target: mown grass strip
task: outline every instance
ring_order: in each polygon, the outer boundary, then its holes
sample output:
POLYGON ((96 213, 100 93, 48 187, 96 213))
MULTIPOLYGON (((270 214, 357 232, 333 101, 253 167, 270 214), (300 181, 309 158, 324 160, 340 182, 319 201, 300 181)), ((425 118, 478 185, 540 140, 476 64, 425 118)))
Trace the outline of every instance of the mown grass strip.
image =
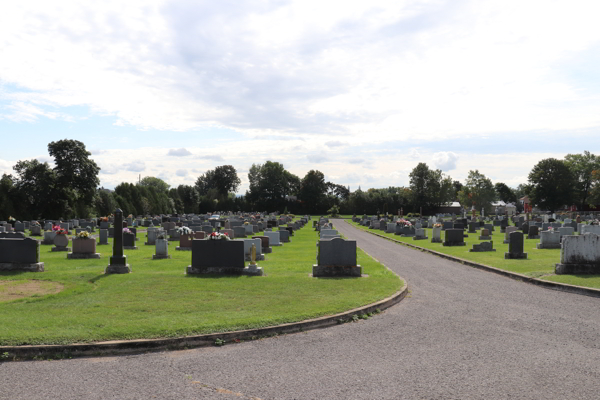
POLYGON ((263 277, 209 276, 187 276, 184 271, 191 261, 191 251, 175 251, 176 241, 169 245, 170 260, 152 260, 155 246, 144 246, 145 234, 138 233, 138 250, 124 250, 133 273, 125 275, 103 275, 112 251, 112 244, 96 247, 103 257, 98 260, 68 260, 65 253, 50 252, 51 246, 41 246, 41 261, 45 262, 46 271, 42 273, 0 272, 0 280, 41 280, 57 282, 65 287, 60 293, 5 302, 0 302, 0 345, 51 344, 81 343, 112 340, 174 337, 257 328, 292 322, 334 314, 366 305, 390 296, 404 285, 401 279, 360 250, 357 256, 367 278, 316 279, 309 276, 316 257, 316 232, 307 226, 295 233, 290 244, 274 248, 265 261, 258 262, 268 275, 263 277))

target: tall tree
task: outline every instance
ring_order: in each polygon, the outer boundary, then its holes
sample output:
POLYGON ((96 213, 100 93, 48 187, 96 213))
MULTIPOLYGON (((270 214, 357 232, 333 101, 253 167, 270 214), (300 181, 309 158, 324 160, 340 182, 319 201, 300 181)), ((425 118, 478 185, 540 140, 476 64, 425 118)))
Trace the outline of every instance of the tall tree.
POLYGON ((65 217, 70 212, 68 199, 61 195, 61 191, 56 172, 51 169, 47 162, 41 163, 36 159, 27 161, 18 161, 13 168, 17 175, 15 186, 22 201, 18 206, 19 210, 19 217, 23 219, 28 218, 60 218, 65 217))
POLYGON ((327 191, 328 187, 323 173, 317 170, 310 170, 301 181, 299 195, 300 200, 302 201, 304 210, 311 214, 315 214, 325 212, 328 207, 326 202, 327 198, 327 191))
POLYGON ((145 176, 147 177, 142 178, 140 182, 139 183, 140 186, 149 187, 154 187, 158 192, 162 192, 167 193, 170 187, 170 185, 168 184, 163 180, 159 178, 150 176, 145 176))
POLYGON ((55 164, 54 171, 56 172, 58 187, 63 194, 62 195, 69 200, 70 206, 79 213, 87 214, 91 206, 98 186, 100 182, 98 176, 100 169, 94 161, 90 159, 91 153, 86 150, 85 146, 81 141, 65 139, 48 144, 48 149, 49 153, 54 159, 55 164))
POLYGON ((231 165, 217 166, 214 170, 210 170, 200 176, 195 183, 196 189, 199 195, 207 195, 210 189, 215 189, 220 196, 221 197, 227 197, 229 193, 235 193, 239 187, 241 181, 237 174, 236 169, 231 165))
POLYGON ((286 170, 283 165, 277 162, 267 161, 263 164, 253 164, 249 170, 248 176, 249 180, 249 190, 246 196, 247 200, 253 205, 255 209, 265 209, 269 211, 277 210, 282 211, 285 205, 285 196, 296 193, 300 179, 295 175, 286 170))
POLYGON ((593 183, 593 173, 600 170, 600 157, 593 154, 585 150, 583 154, 566 154, 564 162, 570 170, 575 180, 576 201, 582 211, 588 204, 588 199, 593 183))
POLYGON ((17 212, 15 205, 21 203, 17 197, 17 192, 15 186, 15 181, 12 175, 4 174, 0 180, 0 218, 5 221, 11 216, 16 218, 17 212))
POLYGON ((491 204, 494 200, 496 196, 496 192, 491 180, 477 170, 470 170, 464 185, 458 195, 461 206, 466 207, 475 206, 476 209, 484 208, 487 213, 491 212, 491 204))
POLYGON ((409 173, 410 181, 410 187, 412 194, 412 202, 415 210, 419 210, 421 206, 425 211, 430 211, 434 208, 439 206, 444 203, 452 200, 454 196, 454 186, 451 178, 444 176, 441 170, 430 170, 426 163, 420 163, 409 173))
POLYGON ((550 158, 539 161, 533 168, 528 177, 531 188, 529 195, 531 203, 545 210, 554 211, 559 209, 564 206, 573 204, 574 197, 574 177, 566 163, 564 161, 553 158, 550 158))
POLYGON ((503 201, 506 203, 512 203, 516 202, 517 199, 514 191, 504 183, 500 182, 499 182, 494 185, 494 186, 496 193, 498 199, 503 201))

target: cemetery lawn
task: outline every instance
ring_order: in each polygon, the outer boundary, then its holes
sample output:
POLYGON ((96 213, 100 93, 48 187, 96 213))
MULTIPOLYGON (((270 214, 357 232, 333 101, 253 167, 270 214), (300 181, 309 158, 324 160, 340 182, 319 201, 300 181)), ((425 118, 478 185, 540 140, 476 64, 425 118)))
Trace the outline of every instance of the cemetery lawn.
POLYGON ((315 262, 317 233, 308 225, 295 233, 290 242, 280 247, 273 247, 273 252, 265 255, 267 260, 258 262, 268 276, 261 277, 231 276, 194 276, 185 274, 186 267, 191 263, 191 251, 175 251, 178 242, 169 242, 170 259, 152 260, 155 246, 144 246, 146 232, 138 232, 138 250, 124 250, 133 273, 107 275, 103 273, 112 254, 112 238, 108 245, 96 246, 102 259, 80 260, 67 260, 65 252, 51 252, 51 246, 40 245, 40 260, 45 263, 45 272, 0 272, 0 281, 50 281, 63 285, 63 290, 55 294, 35 294, 30 297, 0 302, 0 345, 68 344, 112 340, 176 337, 264 327, 334 314, 372 303, 390 296, 403 287, 403 282, 393 273, 359 249, 358 260, 368 278, 331 278, 325 279, 308 277, 315 262))
MULTIPOLYGON (((504 244, 504 233, 500 233, 500 227, 496 227, 495 231, 491 233, 494 248, 497 252, 469 252, 473 245, 482 242, 479 238, 481 230, 474 234, 468 234, 468 238, 464 238, 466 246, 447 247, 439 243, 431 243, 432 232, 431 228, 426 229, 428 239, 420 240, 414 240, 410 237, 403 237, 390 233, 386 233, 380 230, 371 230, 366 227, 351 221, 347 222, 359 229, 373 232, 386 237, 436 251, 503 270, 517 273, 532 277, 555 282, 600 289, 600 275, 555 275, 555 264, 560 263, 560 249, 537 249, 535 245, 541 241, 537 239, 527 239, 524 234, 524 252, 528 253, 528 258, 524 260, 504 260, 504 253, 508 251, 508 244, 504 244)), ((443 230, 441 234, 442 242, 444 238, 443 230)))

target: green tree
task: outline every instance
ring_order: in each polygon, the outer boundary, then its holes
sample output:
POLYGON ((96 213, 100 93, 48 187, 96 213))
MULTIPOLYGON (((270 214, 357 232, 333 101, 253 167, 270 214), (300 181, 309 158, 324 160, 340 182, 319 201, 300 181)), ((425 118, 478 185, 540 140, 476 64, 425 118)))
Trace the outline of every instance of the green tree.
POLYGON ((327 208, 327 193, 328 187, 323 173, 317 170, 310 170, 301 181, 299 195, 299 197, 303 204, 305 212, 312 214, 322 213, 327 208))
POLYGON ((150 176, 145 177, 140 180, 139 184, 140 186, 149 187, 154 187, 158 192, 162 192, 167 193, 170 187, 170 185, 168 184, 163 180, 159 178, 150 176))
POLYGON ((200 200, 200 196, 197 191, 195 187, 187 185, 179 185, 177 188, 177 193, 182 205, 182 211, 185 213, 193 213, 198 212, 198 205, 200 200))
POLYGON ((254 209, 265 209, 269 211, 282 210, 285 205, 285 196, 297 193, 297 189, 299 185, 300 179, 295 175, 286 170, 283 165, 277 162, 267 161, 263 164, 253 164, 249 170, 248 176, 249 180, 249 188, 246 197, 254 209))
POLYGON ((410 189, 412 193, 412 203, 415 210, 419 210, 421 206, 426 211, 431 211, 442 204, 452 200, 454 196, 454 186, 451 178, 444 176, 441 170, 430 170, 426 163, 420 163, 409 173, 410 181, 410 189))
POLYGON ((53 171, 56 173, 58 188, 62 197, 67 199, 72 210, 76 210, 81 213, 81 217, 87 216, 92 204, 99 182, 98 176, 100 169, 94 161, 90 159, 91 153, 86 150, 85 146, 81 141, 65 139, 48 144, 48 149, 50 156, 54 157, 55 166, 53 171))
POLYGON ((496 192, 491 180, 477 170, 470 170, 464 185, 458 195, 459 200, 462 206, 465 207, 475 206, 476 209, 484 208, 487 213, 491 212, 491 204, 496 197, 496 192))
POLYGON ((113 213, 117 207, 117 203, 114 198, 112 193, 109 189, 100 188, 97 193, 95 201, 95 207, 97 216, 107 216, 113 213))
POLYGON ((500 182, 499 182, 494 185, 497 197, 497 199, 504 201, 506 203, 515 203, 517 200, 516 196, 514 191, 504 183, 500 182))
POLYGON ((529 196, 531 203, 544 210, 553 211, 560 209, 564 206, 573 204, 574 197, 574 177, 566 163, 564 161, 553 158, 549 158, 539 161, 533 168, 528 177, 529 182, 531 186, 529 196))
POLYGON ((41 163, 36 159, 27 161, 18 161, 14 167, 17 177, 15 185, 20 201, 17 207, 18 209, 19 218, 24 219, 39 218, 43 217, 56 219, 65 217, 70 211, 68 199, 62 196, 56 172, 51 169, 47 162, 41 163))
POLYGON ((199 195, 207 195, 210 189, 215 189, 221 198, 227 197, 229 193, 235 193, 238 189, 241 182, 240 178, 238 177, 236 169, 231 165, 217 166, 214 170, 210 170, 200 176, 197 180, 195 186, 199 195))
POLYGON ((575 180, 576 201, 582 211, 587 205, 594 181, 593 177, 594 171, 600 170, 600 157, 590 153, 591 152, 585 150, 583 154, 566 154, 564 162, 570 170, 575 180))
POLYGON ((17 211, 15 207, 15 203, 19 204, 19 200, 17 198, 17 192, 15 187, 15 183, 14 179, 12 175, 3 174, 0 180, 0 219, 6 221, 10 216, 16 218, 17 214, 17 211))

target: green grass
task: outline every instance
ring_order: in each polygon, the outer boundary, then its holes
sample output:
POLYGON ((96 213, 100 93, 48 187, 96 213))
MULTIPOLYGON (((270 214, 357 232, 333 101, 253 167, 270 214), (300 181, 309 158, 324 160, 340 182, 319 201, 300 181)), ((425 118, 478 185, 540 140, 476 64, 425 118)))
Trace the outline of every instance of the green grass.
POLYGON ((272 253, 266 254, 267 260, 258 262, 267 275, 263 277, 229 276, 185 276, 185 269, 191 262, 191 251, 175 251, 178 242, 171 242, 168 250, 173 259, 151 260, 155 246, 144 246, 145 233, 139 233, 138 250, 124 250, 133 273, 122 275, 103 275, 112 251, 112 243, 97 247, 97 252, 102 253, 102 259, 82 260, 68 260, 64 252, 51 252, 51 246, 41 246, 40 257, 45 264, 45 273, 17 272, 0 272, 0 280, 43 280, 60 282, 65 289, 57 294, 26 298, 0 303, 0 345, 51 344, 79 343, 109 340, 172 337, 264 327, 338 313, 386 298, 401 288, 403 283, 398 277, 359 249, 358 259, 367 278, 318 279, 309 277, 315 260, 317 234, 307 225, 291 238, 292 242, 280 247, 274 247, 272 253))
MULTIPOLYGON (((554 275, 555 264, 560 262, 560 249, 537 249, 535 244, 539 243, 539 239, 528 239, 524 235, 524 251, 529 254, 526 260, 504 260, 504 253, 508 251, 508 244, 504 244, 504 234, 500 232, 500 226, 491 234, 496 252, 469 252, 473 244, 480 243, 479 237, 481 230, 474 234, 467 234, 470 236, 464 239, 466 245, 458 247, 446 247, 439 243, 431 243, 432 229, 426 229, 428 240, 414 240, 410 237, 397 236, 392 233, 385 233, 380 230, 372 230, 351 221, 347 221, 357 228, 372 232, 404 242, 467 260, 472 261, 507 271, 514 272, 541 279, 556 282, 593 288, 600 288, 600 275, 554 275)), ((442 231, 442 241, 445 235, 442 231)))

